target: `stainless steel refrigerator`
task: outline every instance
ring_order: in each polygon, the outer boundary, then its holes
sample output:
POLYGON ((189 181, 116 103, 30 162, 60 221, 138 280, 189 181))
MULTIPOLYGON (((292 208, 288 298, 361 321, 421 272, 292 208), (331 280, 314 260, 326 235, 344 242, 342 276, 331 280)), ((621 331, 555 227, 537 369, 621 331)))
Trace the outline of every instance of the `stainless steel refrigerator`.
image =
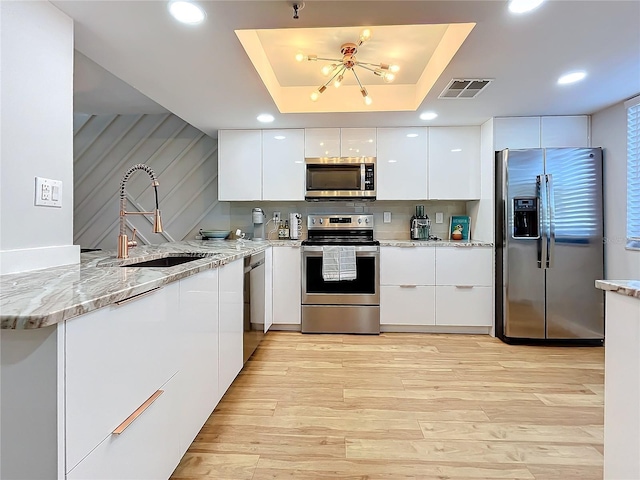
POLYGON ((509 343, 569 343, 602 344, 604 337, 604 292, 593 287, 595 280, 604 278, 602 162, 602 150, 598 148, 550 148, 546 149, 504 150, 496 153, 496 216, 496 336, 509 343))

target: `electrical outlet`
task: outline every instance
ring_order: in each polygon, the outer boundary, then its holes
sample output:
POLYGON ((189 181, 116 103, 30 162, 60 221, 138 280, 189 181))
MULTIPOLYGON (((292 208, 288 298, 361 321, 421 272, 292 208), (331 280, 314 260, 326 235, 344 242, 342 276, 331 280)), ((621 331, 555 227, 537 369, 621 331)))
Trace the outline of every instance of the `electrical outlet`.
POLYGON ((281 212, 274 212, 273 215, 273 220, 275 223, 279 223, 281 219, 281 212))
POLYGON ((40 177, 35 177, 35 205, 38 206, 62 207, 62 181, 48 179, 40 177))
POLYGON ((439 224, 443 223, 443 213, 441 212, 436 212, 436 224, 439 224))
POLYGON ((391 212, 383 212, 383 223, 391 223, 391 212))

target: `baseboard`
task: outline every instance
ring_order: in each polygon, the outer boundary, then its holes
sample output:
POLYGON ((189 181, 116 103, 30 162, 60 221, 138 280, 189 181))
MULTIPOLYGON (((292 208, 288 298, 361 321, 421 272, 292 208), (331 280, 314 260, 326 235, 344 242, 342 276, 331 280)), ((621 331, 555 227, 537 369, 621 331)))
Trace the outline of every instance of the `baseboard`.
POLYGON ((406 333, 435 333, 468 334, 490 334, 491 330, 491 326, 448 326, 426 325, 381 325, 380 330, 383 332, 406 333))
POLYGON ((296 331, 300 332, 301 330, 301 324, 272 324, 269 330, 278 331, 296 331))
POLYGON ((7 250, 0 251, 0 275, 23 272, 65 265, 80 263, 80 245, 65 245, 63 246, 52 246, 23 249, 7 250))

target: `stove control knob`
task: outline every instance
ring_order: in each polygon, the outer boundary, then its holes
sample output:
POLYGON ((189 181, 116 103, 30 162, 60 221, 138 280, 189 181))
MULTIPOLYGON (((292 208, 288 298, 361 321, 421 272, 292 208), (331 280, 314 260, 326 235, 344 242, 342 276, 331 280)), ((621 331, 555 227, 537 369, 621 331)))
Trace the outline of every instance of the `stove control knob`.
POLYGON ((316 219, 314 219, 316 218, 312 219, 312 224, 315 224, 316 223, 316 219))
POLYGON ((360 218, 358 218, 358 223, 361 224, 362 223, 362 219, 360 218))
POLYGON ((369 219, 367 218, 365 218, 365 223, 369 223, 369 219))
POLYGON ((323 224, 323 220, 321 217, 319 220, 320 224, 323 224))

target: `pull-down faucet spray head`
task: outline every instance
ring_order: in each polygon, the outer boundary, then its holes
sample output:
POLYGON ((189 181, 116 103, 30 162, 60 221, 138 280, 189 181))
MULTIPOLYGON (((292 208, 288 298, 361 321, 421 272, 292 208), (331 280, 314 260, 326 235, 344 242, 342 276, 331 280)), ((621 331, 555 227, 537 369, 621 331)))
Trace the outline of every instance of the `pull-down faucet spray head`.
POLYGON ((118 249, 117 258, 128 258, 128 249, 137 245, 134 239, 129 242, 126 230, 126 224, 125 219, 127 215, 154 215, 154 220, 153 233, 162 233, 163 229, 159 207, 157 187, 159 184, 152 169, 144 164, 136 164, 127 171, 123 177, 120 186, 120 221, 118 243, 118 249), (125 186, 131 174, 138 170, 144 170, 151 178, 155 196, 155 208, 154 212, 126 212, 126 193, 125 186))

